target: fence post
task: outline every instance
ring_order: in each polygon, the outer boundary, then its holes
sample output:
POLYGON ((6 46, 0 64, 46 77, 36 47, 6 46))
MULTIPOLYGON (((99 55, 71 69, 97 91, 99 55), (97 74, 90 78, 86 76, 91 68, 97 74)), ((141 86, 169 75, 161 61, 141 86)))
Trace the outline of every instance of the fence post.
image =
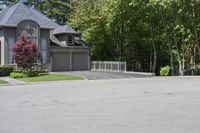
POLYGON ((113 70, 113 62, 111 60, 111 73, 113 70))
POLYGON ((106 72, 107 68, 106 70, 106 64, 107 62, 105 60, 104 65, 104 69, 106 72))
POLYGON ((93 62, 92 67, 93 65, 93 70, 96 71, 96 62, 97 61, 93 62))
POLYGON ((127 70, 127 66, 126 62, 124 62, 125 64, 125 73, 127 70))
POLYGON ((127 64, 126 62, 114 61, 92 61, 91 65, 92 64, 91 70, 98 71, 104 71, 119 72, 124 72, 122 71, 126 72, 127 70, 127 64))
POLYGON ((119 65, 120 67, 120 62, 118 62, 118 73, 120 70, 119 65))
POLYGON ((98 61, 99 66, 98 70, 100 70, 100 61, 98 61))

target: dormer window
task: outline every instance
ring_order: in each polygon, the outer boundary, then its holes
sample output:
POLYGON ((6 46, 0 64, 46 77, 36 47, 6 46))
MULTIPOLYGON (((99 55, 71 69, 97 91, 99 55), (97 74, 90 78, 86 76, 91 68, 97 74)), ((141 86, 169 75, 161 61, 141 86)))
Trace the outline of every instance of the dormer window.
POLYGON ((72 36, 68 36, 68 44, 72 44, 72 36))

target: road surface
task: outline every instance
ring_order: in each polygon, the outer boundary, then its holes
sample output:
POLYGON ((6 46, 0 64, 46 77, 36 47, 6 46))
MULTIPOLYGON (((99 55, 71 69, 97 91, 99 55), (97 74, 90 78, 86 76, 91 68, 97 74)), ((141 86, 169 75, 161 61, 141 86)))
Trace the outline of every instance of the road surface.
POLYGON ((175 78, 145 78, 109 80, 74 81, 28 85, 10 86, 4 86, 0 87, 0 133, 200 133, 200 78, 175 78))

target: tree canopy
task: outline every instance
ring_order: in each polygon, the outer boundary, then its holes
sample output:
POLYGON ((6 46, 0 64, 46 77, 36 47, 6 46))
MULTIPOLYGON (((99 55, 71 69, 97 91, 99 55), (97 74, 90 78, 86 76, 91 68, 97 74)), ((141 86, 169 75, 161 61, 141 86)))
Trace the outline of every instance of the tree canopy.
POLYGON ((171 71, 171 75, 177 74, 181 75, 188 70, 188 72, 194 68, 199 61, 200 51, 199 37, 200 29, 200 18, 199 14, 200 6, 200 2, 195 0, 118 0, 79 0, 74 5, 74 9, 70 19, 70 24, 81 30, 86 41, 93 44, 92 51, 92 59, 97 60, 123 60, 128 62, 128 70, 139 71, 149 71, 158 73, 161 66, 170 65, 171 71))

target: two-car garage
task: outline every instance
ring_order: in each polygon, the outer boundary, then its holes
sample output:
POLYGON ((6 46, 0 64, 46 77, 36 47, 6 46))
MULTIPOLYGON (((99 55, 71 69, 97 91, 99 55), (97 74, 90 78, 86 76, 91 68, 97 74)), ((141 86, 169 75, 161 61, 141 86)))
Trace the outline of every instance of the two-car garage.
POLYGON ((90 68, 90 61, 89 50, 87 49, 67 49, 64 48, 60 49, 52 49, 51 52, 51 59, 52 65, 51 67, 52 71, 56 72, 57 71, 80 71, 89 70, 90 68))

